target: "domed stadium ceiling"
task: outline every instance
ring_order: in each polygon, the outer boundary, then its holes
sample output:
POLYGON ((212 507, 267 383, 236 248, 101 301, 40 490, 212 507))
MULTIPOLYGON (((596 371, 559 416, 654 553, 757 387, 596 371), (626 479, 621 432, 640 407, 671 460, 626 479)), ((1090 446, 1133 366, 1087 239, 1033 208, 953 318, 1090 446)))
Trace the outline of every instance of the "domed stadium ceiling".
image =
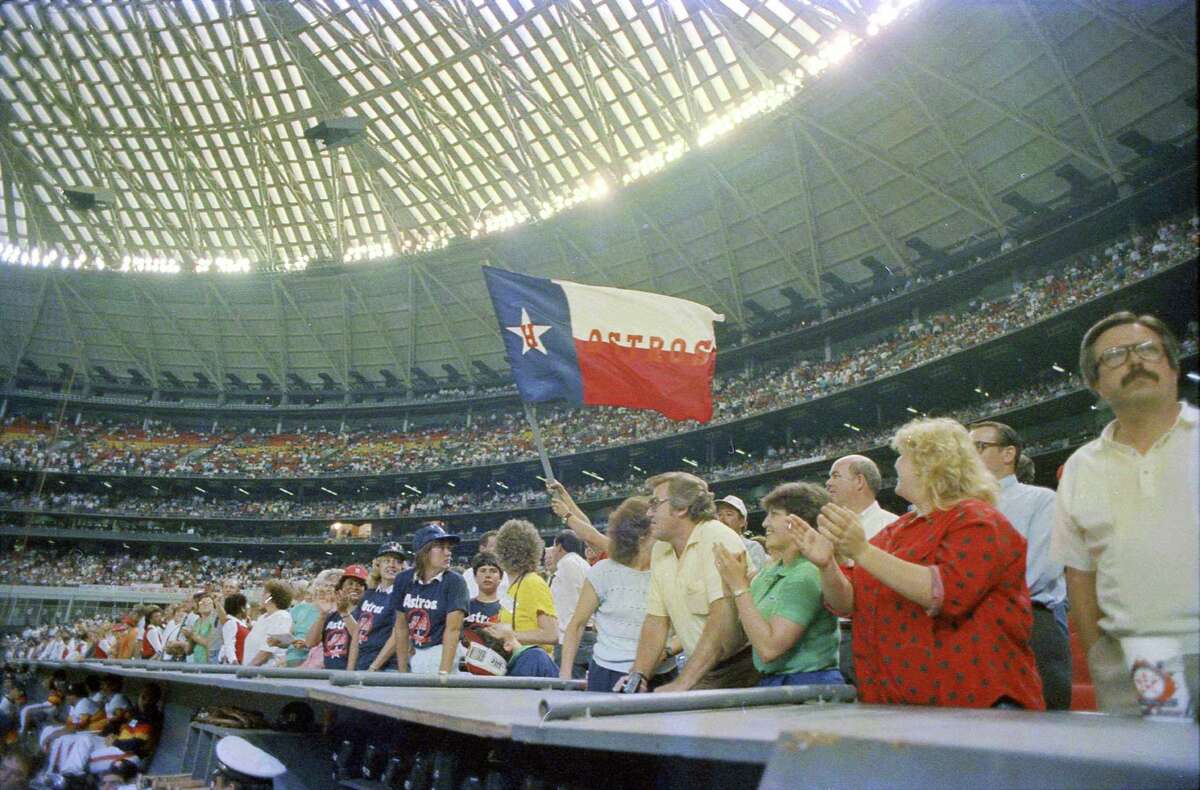
POLYGON ((90 380, 98 367, 160 383, 166 373, 221 382, 265 373, 276 382, 332 380, 340 387, 385 368, 411 384, 413 368, 483 381, 486 369, 503 370, 502 348, 478 270, 482 262, 532 273, 663 292, 703 301, 744 326, 755 310, 787 307, 786 292, 819 301, 832 286, 871 280, 872 265, 910 272, 924 243, 936 249, 1007 235, 1022 218, 1012 195, 1039 206, 1063 199, 1075 179, 1122 184, 1138 169, 1138 154, 1116 139, 1133 130, 1151 140, 1192 143, 1196 135, 1195 8, 1190 2, 1113 3, 1109 0, 884 3, 843 0, 564 0, 453 0, 346 2, 327 0, 126 1, 0 4, 0 259, 0 366, 11 372, 27 359, 49 369, 65 364, 90 380))

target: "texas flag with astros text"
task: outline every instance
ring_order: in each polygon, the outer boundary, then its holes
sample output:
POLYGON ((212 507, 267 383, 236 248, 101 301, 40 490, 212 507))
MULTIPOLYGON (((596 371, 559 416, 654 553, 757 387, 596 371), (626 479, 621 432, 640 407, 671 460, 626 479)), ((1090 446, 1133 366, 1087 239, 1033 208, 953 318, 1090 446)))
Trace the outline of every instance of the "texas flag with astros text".
POLYGON ((713 323, 725 318, 704 305, 687 300, 639 291, 587 285, 563 280, 540 278, 483 266, 485 276, 517 387, 524 401, 537 402, 560 399, 574 403, 656 410, 671 419, 708 422, 713 412, 711 386, 716 359, 713 323))

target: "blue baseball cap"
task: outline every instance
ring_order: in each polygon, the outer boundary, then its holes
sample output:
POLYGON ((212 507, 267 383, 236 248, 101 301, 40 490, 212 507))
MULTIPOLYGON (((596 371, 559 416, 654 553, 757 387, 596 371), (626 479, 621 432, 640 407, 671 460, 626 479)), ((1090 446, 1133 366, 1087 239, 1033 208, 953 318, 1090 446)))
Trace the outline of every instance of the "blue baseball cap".
POLYGON ((414 555, 418 553, 429 543, 441 540, 448 540, 458 544, 461 540, 461 536, 447 533, 442 522, 429 522, 417 531, 413 537, 413 550, 414 555))
POLYGON ((376 558, 390 555, 395 556, 402 560, 407 556, 400 541, 390 541, 381 545, 376 554, 376 558))

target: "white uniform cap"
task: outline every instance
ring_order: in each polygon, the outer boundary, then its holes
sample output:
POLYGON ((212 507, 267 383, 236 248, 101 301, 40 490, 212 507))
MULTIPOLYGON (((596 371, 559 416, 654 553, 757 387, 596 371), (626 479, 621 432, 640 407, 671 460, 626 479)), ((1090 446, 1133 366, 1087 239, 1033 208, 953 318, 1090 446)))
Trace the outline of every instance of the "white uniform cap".
POLYGON ((283 775, 287 769, 278 759, 239 736, 231 735, 222 738, 215 747, 216 757, 222 766, 232 771, 254 779, 268 780, 283 775))
POLYGON ((725 504, 731 507, 741 514, 742 518, 747 518, 748 513, 746 506, 741 498, 734 495, 729 495, 719 500, 714 504, 725 504))

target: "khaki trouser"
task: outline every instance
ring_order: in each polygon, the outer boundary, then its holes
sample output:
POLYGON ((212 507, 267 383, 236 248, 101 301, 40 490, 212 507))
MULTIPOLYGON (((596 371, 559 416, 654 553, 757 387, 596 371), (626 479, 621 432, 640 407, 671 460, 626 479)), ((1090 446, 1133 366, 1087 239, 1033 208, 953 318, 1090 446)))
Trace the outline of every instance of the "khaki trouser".
MULTIPOLYGON (((1140 715, 1141 710, 1119 638, 1103 633, 1090 650, 1087 657, 1089 668, 1096 694, 1098 708, 1101 712, 1126 715, 1140 715)), ((1197 698, 1200 694, 1200 654, 1185 654, 1183 658, 1184 678, 1189 694, 1189 714, 1194 718, 1197 713, 1197 698)))
POLYGON ((713 689, 746 688, 756 686, 761 676, 754 666, 751 647, 748 643, 738 652, 716 665, 703 676, 693 688, 694 690, 713 689))

